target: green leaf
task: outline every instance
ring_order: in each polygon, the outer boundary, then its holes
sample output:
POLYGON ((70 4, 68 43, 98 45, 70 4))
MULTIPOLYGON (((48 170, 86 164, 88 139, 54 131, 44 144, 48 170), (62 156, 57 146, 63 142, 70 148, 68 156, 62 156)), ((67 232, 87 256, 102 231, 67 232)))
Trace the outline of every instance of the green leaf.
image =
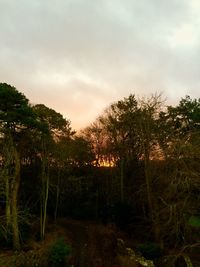
POLYGON ((188 223, 190 226, 199 228, 200 226, 200 217, 196 216, 191 216, 188 221, 188 223))

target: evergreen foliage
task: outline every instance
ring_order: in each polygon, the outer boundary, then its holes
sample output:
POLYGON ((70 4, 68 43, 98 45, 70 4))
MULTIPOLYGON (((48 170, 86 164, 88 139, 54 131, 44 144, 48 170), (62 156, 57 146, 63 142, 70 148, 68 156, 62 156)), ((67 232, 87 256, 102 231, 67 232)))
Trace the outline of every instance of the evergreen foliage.
POLYGON ((50 265, 50 266, 55 267, 60 267, 65 265, 66 261, 70 255, 72 251, 71 246, 65 243, 64 238, 60 237, 55 240, 55 241, 51 246, 48 252, 48 261, 50 265))

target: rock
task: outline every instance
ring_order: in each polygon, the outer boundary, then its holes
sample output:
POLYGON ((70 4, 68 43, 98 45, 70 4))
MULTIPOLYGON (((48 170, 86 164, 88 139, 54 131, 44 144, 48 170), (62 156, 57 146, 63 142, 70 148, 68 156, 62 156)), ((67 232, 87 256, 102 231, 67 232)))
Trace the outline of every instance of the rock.
POLYGON ((182 255, 178 257, 175 262, 175 267, 193 267, 193 265, 190 259, 187 255, 182 255))
POLYGON ((122 239, 117 239, 118 253, 127 257, 127 259, 133 262, 133 266, 136 266, 135 263, 139 263, 138 264, 137 266, 154 267, 155 267, 153 261, 149 260, 147 260, 143 257, 142 256, 137 254, 134 250, 130 248, 126 248, 125 243, 122 239))
POLYGON ((138 262, 141 266, 151 267, 155 267, 153 261, 149 260, 146 260, 144 257, 136 255, 136 253, 130 248, 125 249, 127 250, 128 255, 132 261, 138 262))
POLYGON ((123 239, 119 239, 118 237, 117 242, 117 252, 122 255, 126 255, 127 253, 127 252, 124 240, 123 239))

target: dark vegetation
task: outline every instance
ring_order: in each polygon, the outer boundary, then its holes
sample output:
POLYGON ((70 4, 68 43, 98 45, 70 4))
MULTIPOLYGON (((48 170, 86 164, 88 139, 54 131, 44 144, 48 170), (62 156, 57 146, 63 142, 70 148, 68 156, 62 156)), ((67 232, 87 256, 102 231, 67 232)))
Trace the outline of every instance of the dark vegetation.
POLYGON ((176 107, 165 106, 160 96, 155 95, 147 99, 136 99, 133 94, 109 106, 94 123, 77 134, 70 128, 70 121, 54 110, 42 104, 31 105, 26 97, 15 88, 5 83, 0 83, 0 233, 0 266, 34 267, 57 266, 115 266, 120 267, 143 266, 130 260, 117 244, 119 238, 124 240, 124 244, 148 259, 154 260, 155 266, 200 266, 200 181, 200 100, 185 96, 176 107), (187 258, 190 263, 186 263, 187 258))

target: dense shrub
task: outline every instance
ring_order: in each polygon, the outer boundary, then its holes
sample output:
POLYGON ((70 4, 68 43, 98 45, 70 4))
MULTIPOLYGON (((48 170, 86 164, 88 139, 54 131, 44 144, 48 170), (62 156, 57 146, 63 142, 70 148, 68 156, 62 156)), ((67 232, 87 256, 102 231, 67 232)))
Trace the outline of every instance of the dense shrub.
POLYGON ((198 228, 200 228, 200 217, 198 216, 191 216, 188 221, 188 224, 193 227, 198 228))
POLYGON ((114 221, 119 228, 123 230, 126 230, 128 226, 130 226, 133 221, 133 207, 127 203, 124 203, 120 202, 114 205, 112 212, 114 221))
POLYGON ((162 255, 162 252, 160 246, 158 244, 150 242, 146 242, 146 243, 141 244, 137 246, 137 248, 142 255, 147 259, 152 260, 158 258, 162 255))
MULTIPOLYGON (((13 244, 12 237, 12 226, 4 226, 3 223, 0 227, 0 247, 3 248, 9 249, 12 248, 12 242, 13 244)), ((26 242, 30 237, 31 231, 30 225, 27 223, 20 223, 19 226, 20 235, 20 239, 22 242, 26 242)))
POLYGON ((53 243, 49 249, 48 254, 48 261, 49 265, 53 267, 57 267, 61 266, 63 267, 71 253, 71 246, 65 243, 64 238, 60 237, 61 238, 56 239, 54 243, 53 243))
POLYGON ((19 226, 20 233, 20 237, 23 243, 24 242, 25 242, 30 238, 31 234, 31 228, 30 224, 26 223, 28 222, 22 222, 24 223, 20 223, 19 226))
POLYGON ((12 231, 11 227, 12 226, 8 227, 1 225, 0 230, 0 246, 1 248, 5 248, 9 249, 12 248, 12 231))

